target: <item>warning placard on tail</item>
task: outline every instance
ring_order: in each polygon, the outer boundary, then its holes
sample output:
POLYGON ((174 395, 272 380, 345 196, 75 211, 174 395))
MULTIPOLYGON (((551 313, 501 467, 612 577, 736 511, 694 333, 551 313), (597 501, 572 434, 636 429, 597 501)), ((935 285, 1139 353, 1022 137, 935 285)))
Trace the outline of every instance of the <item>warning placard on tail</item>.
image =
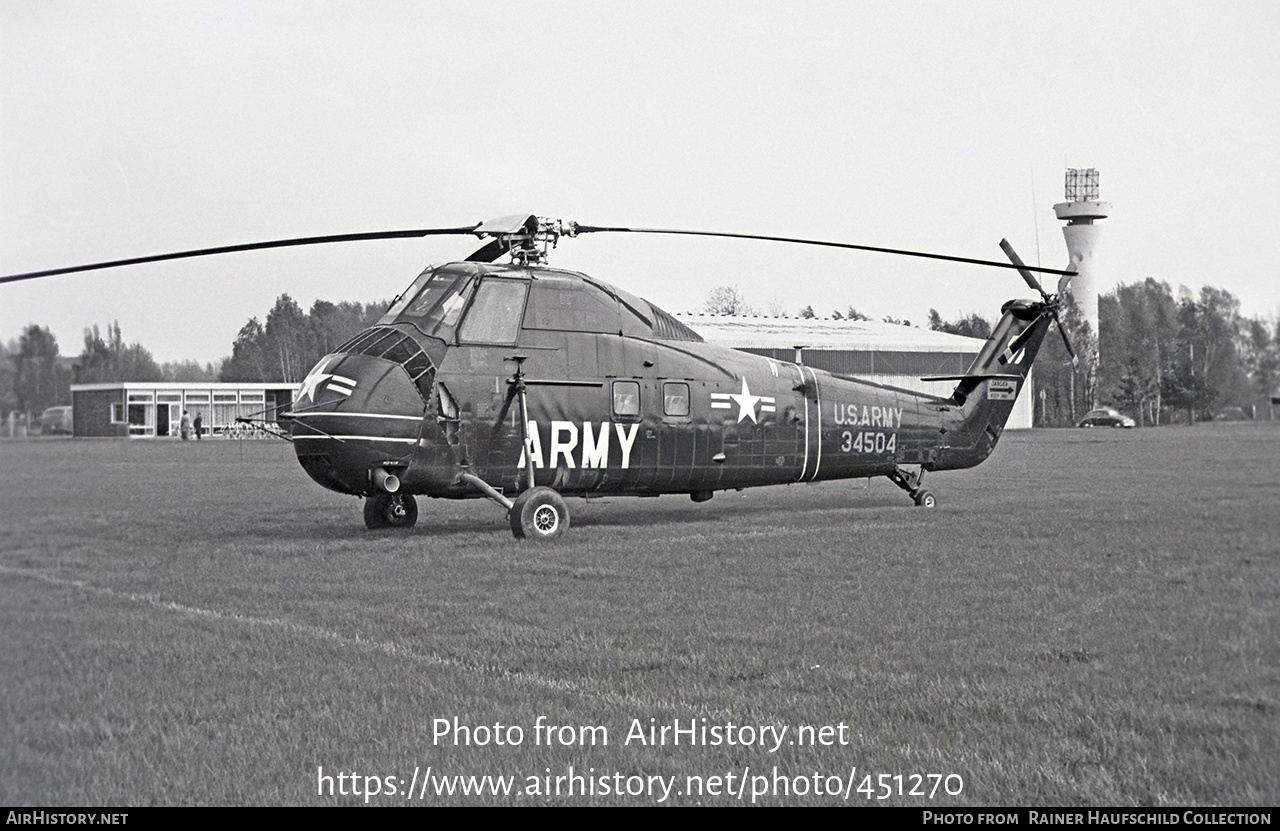
POLYGON ((988 382, 987 398, 991 400, 1015 400, 1017 392, 1017 382, 1013 380, 993 379, 988 382))

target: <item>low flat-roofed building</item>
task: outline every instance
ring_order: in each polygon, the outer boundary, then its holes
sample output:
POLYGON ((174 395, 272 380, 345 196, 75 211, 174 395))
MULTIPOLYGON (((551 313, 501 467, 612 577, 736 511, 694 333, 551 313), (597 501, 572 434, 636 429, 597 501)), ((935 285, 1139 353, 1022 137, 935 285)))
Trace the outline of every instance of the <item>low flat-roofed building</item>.
MULTIPOLYGON (((796 362, 796 346, 801 347, 801 360, 807 366, 895 387, 948 398, 957 382, 924 382, 922 377, 963 374, 980 351, 985 340, 879 321, 687 314, 675 315, 707 341, 786 362, 796 362)), ((1007 428, 1031 428, 1033 413, 1033 380, 1029 377, 1008 420, 1007 428)))
POLYGON ((73 435, 77 437, 125 437, 148 438, 178 436, 181 416, 185 409, 193 421, 197 415, 201 416, 203 436, 226 434, 237 426, 236 417, 275 420, 276 413, 287 411, 301 385, 294 383, 135 382, 113 382, 72 385, 73 435))

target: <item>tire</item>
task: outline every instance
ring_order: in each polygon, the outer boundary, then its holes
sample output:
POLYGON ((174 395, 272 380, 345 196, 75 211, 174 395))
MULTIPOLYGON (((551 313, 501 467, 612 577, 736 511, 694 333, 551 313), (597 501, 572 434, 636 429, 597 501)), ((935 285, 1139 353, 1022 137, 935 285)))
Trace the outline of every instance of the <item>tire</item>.
POLYGON ((549 541, 559 538, 569 529, 570 521, 567 506, 560 494, 548 487, 538 486, 524 492, 515 500, 509 515, 513 536, 518 539, 529 539, 539 541, 549 541))
POLYGON ((374 530, 393 528, 405 528, 415 526, 418 516, 418 510, 415 498, 409 494, 381 494, 364 499, 364 518, 367 529, 374 530))
POLYGON ((932 492, 925 490, 920 490, 914 496, 915 505, 919 507, 930 508, 936 507, 937 501, 935 496, 932 492))

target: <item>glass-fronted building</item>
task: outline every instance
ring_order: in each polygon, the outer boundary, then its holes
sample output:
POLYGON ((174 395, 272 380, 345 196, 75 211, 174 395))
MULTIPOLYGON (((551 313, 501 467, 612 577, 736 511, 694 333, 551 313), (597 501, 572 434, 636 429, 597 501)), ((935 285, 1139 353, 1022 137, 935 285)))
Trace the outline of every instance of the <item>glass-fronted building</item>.
POLYGON ((278 413, 288 412, 300 386, 295 383, 128 382, 93 384, 72 385, 73 435, 77 437, 132 437, 139 438, 178 437, 182 411, 187 411, 193 421, 197 415, 201 416, 203 436, 231 435, 244 427, 235 420, 241 417, 275 421, 278 413))

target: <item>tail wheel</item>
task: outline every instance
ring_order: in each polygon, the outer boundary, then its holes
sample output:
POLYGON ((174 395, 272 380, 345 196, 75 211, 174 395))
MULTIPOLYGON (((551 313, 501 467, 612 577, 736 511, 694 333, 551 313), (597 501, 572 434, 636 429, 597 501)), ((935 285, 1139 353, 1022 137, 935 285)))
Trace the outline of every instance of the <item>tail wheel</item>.
POLYGON ((372 530, 391 528, 405 528, 415 526, 418 516, 418 509, 414 497, 409 494, 381 494, 364 499, 364 518, 366 527, 372 530))
POLYGON ((570 526, 570 521, 567 506, 560 494, 549 487, 537 486, 524 492, 515 500, 509 514, 513 536, 518 539, 531 539, 539 541, 553 540, 564 534, 570 526))
POLYGON ((915 493, 913 497, 916 506, 927 508, 935 508, 937 503, 935 495, 931 492, 926 490, 920 490, 915 493))

